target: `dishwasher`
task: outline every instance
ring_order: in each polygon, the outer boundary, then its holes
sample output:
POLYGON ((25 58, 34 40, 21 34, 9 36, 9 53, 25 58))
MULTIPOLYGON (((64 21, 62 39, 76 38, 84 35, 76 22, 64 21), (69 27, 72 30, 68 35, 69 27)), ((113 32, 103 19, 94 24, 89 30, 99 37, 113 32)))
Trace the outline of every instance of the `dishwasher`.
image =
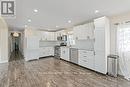
POLYGON ((78 49, 74 48, 70 48, 70 62, 77 64, 78 64, 78 49))
POLYGON ((60 55, 61 53, 60 50, 61 52, 60 46, 55 46, 54 55, 54 57, 60 59, 60 55))

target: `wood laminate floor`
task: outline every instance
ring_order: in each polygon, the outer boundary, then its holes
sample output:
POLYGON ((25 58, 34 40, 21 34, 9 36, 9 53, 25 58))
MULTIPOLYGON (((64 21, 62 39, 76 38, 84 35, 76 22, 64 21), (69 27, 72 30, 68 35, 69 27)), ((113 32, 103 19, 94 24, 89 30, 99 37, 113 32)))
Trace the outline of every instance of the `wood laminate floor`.
POLYGON ((73 64, 66 62, 65 61, 53 58, 49 57, 51 58, 46 58, 34 61, 26 62, 21 58, 18 60, 12 61, 8 63, 2 64, 0 64, 0 87, 130 87, 130 82, 127 81, 121 78, 115 78, 111 77, 96 73, 87 69, 83 68, 73 64))
POLYGON ((18 51, 13 51, 11 54, 9 61, 11 61, 9 62, 19 60, 23 59, 23 57, 21 53, 19 52, 21 51, 16 50, 18 51))

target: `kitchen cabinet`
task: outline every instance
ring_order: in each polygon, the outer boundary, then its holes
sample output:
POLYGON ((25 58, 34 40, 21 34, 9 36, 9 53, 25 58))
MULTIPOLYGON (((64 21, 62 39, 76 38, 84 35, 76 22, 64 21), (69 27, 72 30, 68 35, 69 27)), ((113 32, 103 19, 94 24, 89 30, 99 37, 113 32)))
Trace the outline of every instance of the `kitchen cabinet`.
POLYGON ((45 41, 43 40, 52 41, 56 41, 57 39, 56 32, 49 32, 45 31, 44 31, 37 32, 40 34, 38 35, 41 41, 42 40, 45 41))
POLYGON ((87 37, 89 37, 89 39, 94 39, 94 27, 95 29, 94 24, 95 23, 91 22, 84 25, 86 31, 85 32, 87 33, 87 37))
POLYGON ((56 32, 57 36, 67 35, 67 32, 64 30, 60 30, 62 31, 58 31, 56 32))
POLYGON ((110 53, 110 33, 109 28, 110 30, 109 25, 109 19, 106 17, 102 17, 94 20, 95 28, 94 34, 95 38, 94 48, 95 52, 95 71, 105 74, 107 73, 107 57, 110 53))
POLYGON ((94 39, 94 26, 93 21, 92 23, 88 23, 83 25, 81 25, 74 27, 73 31, 74 29, 74 36, 75 40, 81 40, 94 39))
POLYGON ((70 49, 67 47, 61 47, 61 59, 63 59, 67 61, 70 61, 70 49))
POLYGON ((55 32, 47 32, 47 40, 52 41, 56 41, 57 40, 55 32))
POLYGON ((94 70, 95 69, 94 66, 95 62, 94 55, 94 51, 80 50, 78 50, 78 64, 84 67, 94 70))
POLYGON ((54 56, 54 47, 41 47, 40 50, 39 56, 42 57, 50 56, 54 56))
POLYGON ((26 61, 37 59, 39 59, 39 38, 36 36, 32 36, 30 37, 26 37, 24 40, 24 56, 26 61))
POLYGON ((70 48, 70 62, 77 64, 78 64, 78 49, 76 48, 70 48))
POLYGON ((23 52, 26 52, 24 53, 25 61, 27 61, 37 59, 39 59, 39 49, 27 49, 23 52))

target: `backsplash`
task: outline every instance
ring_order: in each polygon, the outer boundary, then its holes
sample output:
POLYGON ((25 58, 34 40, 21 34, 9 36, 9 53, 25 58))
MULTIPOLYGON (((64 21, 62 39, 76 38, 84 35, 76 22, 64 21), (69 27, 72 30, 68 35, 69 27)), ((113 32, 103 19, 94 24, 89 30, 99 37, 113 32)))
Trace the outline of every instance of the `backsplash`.
POLYGON ((93 39, 89 39, 87 40, 78 40, 74 42, 76 43, 75 47, 79 49, 83 49, 90 50, 94 50, 94 40, 93 39))
POLYGON ((60 45, 60 42, 56 41, 40 41, 39 43, 39 47, 54 47, 56 45, 60 45))

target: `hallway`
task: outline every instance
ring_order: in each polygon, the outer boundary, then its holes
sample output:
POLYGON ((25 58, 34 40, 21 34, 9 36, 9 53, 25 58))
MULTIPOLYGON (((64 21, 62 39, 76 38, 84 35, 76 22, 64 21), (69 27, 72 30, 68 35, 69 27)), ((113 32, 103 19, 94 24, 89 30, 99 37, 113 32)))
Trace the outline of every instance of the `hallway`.
POLYGON ((14 61, 20 60, 24 59, 21 53, 19 52, 21 51, 16 50, 18 51, 13 51, 11 54, 9 61, 9 62, 14 61))

